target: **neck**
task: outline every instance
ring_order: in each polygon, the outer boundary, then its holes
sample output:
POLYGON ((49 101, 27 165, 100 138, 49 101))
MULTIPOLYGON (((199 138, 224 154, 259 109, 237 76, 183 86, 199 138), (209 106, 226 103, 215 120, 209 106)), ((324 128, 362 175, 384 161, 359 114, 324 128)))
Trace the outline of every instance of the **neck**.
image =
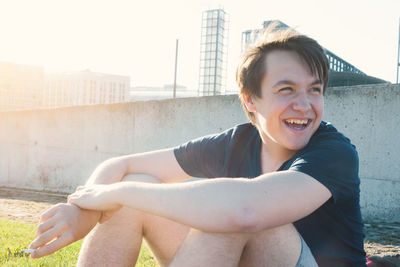
POLYGON ((267 138, 261 137, 262 141, 260 156, 262 171, 264 173, 276 171, 283 163, 291 158, 297 151, 289 150, 267 138))

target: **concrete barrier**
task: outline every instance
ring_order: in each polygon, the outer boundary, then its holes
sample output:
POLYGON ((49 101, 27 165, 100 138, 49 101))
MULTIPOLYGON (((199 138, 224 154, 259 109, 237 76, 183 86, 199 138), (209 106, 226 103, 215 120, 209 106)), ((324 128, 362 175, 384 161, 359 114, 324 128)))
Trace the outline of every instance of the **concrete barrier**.
MULTIPOLYGON (((236 95, 139 102, 117 104, 62 108, 58 109, 11 112, 0 112, 0 186, 23 188, 61 192, 72 192, 76 186, 83 184, 97 165, 106 159, 115 156, 174 146, 193 138, 220 131, 247 120, 236 95)), ((400 142, 398 138, 400 130, 400 117, 398 113, 400 106, 400 85, 381 84, 328 89, 325 99, 325 110, 324 119, 331 122, 341 131, 351 139, 359 150, 363 214, 366 219, 383 219, 387 221, 400 221, 400 142)))
POLYGON ((365 218, 370 219, 389 221, 400 221, 400 114, 400 85, 381 84, 381 85, 356 86, 345 88, 331 88, 327 93, 325 104, 325 119, 332 122, 338 129, 351 139, 356 146, 359 154, 360 164, 359 174, 361 179, 361 200, 362 210, 365 218))

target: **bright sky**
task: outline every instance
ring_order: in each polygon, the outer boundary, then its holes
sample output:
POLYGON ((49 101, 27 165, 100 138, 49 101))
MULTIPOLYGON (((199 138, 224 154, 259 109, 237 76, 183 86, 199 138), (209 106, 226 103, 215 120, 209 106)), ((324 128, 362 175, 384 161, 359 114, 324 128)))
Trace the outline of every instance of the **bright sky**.
POLYGON ((236 64, 240 53, 241 32, 249 29, 260 28, 264 20, 278 19, 317 40, 322 45, 368 74, 395 83, 400 9, 400 0, 337 0, 333 1, 313 0, 288 0, 274 1, 248 0, 244 1, 222 0, 152 0, 145 1, 129 0, 0 0, 0 61, 10 61, 16 63, 44 66, 46 71, 70 71, 88 69, 99 72, 129 75, 133 86, 172 84, 174 79, 175 40, 179 38, 178 83, 197 91, 199 66, 201 14, 205 9, 223 7, 230 17, 228 73, 228 86, 235 89, 234 76, 236 64))

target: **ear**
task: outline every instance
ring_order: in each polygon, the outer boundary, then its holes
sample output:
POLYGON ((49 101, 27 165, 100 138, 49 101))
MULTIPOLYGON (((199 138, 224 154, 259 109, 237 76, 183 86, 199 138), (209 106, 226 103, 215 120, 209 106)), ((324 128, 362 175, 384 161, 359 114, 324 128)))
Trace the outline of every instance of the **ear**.
POLYGON ((248 96, 243 93, 242 92, 241 96, 246 107, 249 112, 255 112, 256 110, 256 109, 255 105, 253 101, 253 97, 252 96, 248 96))

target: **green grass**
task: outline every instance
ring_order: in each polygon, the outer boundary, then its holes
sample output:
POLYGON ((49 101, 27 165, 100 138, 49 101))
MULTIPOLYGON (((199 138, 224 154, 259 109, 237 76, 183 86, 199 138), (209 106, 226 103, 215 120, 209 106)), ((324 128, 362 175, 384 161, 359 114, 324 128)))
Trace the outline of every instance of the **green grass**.
MULTIPOLYGON (((37 225, 29 223, 16 222, 0 219, 0 266, 19 266, 17 267, 24 266, 75 266, 82 241, 76 242, 64 248, 49 256, 37 259, 32 259, 26 254, 20 254, 20 251, 28 247, 31 241, 33 240, 37 225)), ((147 247, 143 246, 136 266, 145 267, 157 267, 156 262, 147 247)))

